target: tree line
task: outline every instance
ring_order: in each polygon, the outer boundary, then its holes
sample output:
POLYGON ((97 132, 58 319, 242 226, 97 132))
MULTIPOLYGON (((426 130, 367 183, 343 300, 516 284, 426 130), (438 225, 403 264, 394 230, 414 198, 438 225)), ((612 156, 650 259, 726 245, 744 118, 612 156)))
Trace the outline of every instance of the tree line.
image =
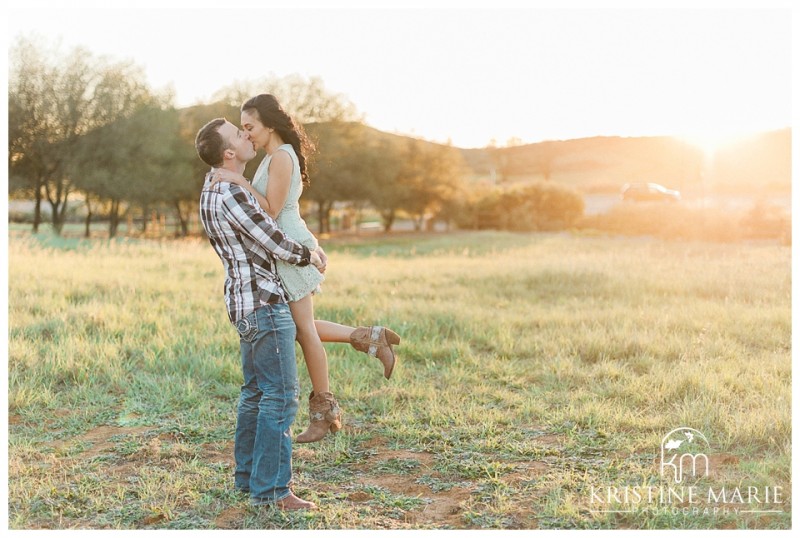
MULTIPOLYGON (((275 93, 289 113, 304 125, 317 149, 309 158, 311 184, 302 197, 315 203, 319 232, 330 232, 332 208, 343 202, 357 212, 367 208, 379 212, 384 230, 389 231, 400 214, 411 218, 418 230, 432 216, 463 227, 502 227, 504 222, 515 228, 532 219, 494 218, 506 211, 497 204, 500 199, 511 201, 527 193, 478 188, 466 181, 466 165, 458 148, 380 132, 366 126, 354 105, 345 96, 328 91, 320 79, 294 76, 234 82, 213 95, 213 103, 177 109, 170 91, 155 91, 147 85, 142 68, 128 61, 113 61, 78 48, 63 54, 34 40, 21 38, 10 48, 9 95, 9 196, 34 201, 33 232, 37 232, 43 220, 42 204, 48 205, 52 229, 60 235, 67 220, 69 203, 79 197, 85 206, 85 233, 88 237, 93 218, 107 220, 109 237, 117 236, 122 219, 133 214, 141 215, 144 228, 152 212, 171 212, 179 223, 181 236, 189 233, 189 216, 197 211, 198 196, 207 167, 196 155, 193 141, 198 129, 210 119, 223 116, 238 124, 240 103, 258 93, 275 93), (488 218, 475 217, 493 205, 495 215, 488 218)), ((550 185, 546 196, 578 196, 550 185)), ((252 178, 258 159, 248 165, 245 174, 252 178)), ((535 204, 515 203, 514 207, 534 208, 535 204)))

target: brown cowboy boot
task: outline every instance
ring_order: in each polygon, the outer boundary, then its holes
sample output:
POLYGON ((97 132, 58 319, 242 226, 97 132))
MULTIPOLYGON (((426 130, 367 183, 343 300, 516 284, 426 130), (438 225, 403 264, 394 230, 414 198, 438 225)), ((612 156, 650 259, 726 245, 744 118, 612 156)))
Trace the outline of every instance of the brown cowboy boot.
POLYGON ((309 397, 309 415, 311 423, 306 430, 297 436, 296 441, 299 443, 306 443, 315 442, 321 440, 328 432, 335 433, 342 428, 341 417, 341 411, 337 402, 333 394, 329 392, 324 392, 317 395, 312 391, 309 397))
POLYGON ((387 328, 379 326, 373 326, 371 327, 359 327, 350 335, 350 343, 356 350, 364 352, 371 356, 376 357, 380 360, 384 367, 384 375, 386 379, 390 378, 393 369, 396 361, 396 356, 391 346, 401 343, 399 335, 387 328))

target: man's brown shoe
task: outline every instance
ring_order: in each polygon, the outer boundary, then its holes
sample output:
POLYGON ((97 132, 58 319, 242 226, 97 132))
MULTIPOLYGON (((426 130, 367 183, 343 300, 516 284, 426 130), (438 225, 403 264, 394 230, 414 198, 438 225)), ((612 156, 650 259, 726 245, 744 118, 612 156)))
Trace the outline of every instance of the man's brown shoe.
POLYGON ((304 510, 317 510, 317 505, 312 502, 306 501, 299 498, 292 493, 290 495, 276 502, 275 503, 275 507, 283 511, 304 510))

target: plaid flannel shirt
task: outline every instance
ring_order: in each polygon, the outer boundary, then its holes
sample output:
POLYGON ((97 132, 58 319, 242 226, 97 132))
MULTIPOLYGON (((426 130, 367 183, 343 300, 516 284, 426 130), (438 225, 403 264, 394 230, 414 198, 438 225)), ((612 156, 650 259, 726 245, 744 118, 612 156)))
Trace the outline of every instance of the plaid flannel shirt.
POLYGON ((208 238, 222 262, 226 272, 224 294, 230 320, 233 324, 260 306, 273 303, 285 303, 287 299, 276 272, 275 257, 303 267, 311 262, 309 248, 285 236, 271 217, 261 209, 256 200, 248 191, 237 185, 226 182, 220 182, 211 187, 211 171, 206 176, 200 199, 200 217, 208 238))

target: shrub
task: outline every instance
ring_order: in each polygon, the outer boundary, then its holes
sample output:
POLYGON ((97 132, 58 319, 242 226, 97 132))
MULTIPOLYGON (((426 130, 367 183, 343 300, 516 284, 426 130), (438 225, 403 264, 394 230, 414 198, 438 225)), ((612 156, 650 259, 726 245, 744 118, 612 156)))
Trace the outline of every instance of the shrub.
POLYGON ((457 223, 461 227, 484 229, 497 229, 517 231, 558 230, 571 226, 582 216, 584 208, 583 198, 576 190, 558 184, 543 182, 507 187, 496 187, 483 190, 468 203, 457 223))

